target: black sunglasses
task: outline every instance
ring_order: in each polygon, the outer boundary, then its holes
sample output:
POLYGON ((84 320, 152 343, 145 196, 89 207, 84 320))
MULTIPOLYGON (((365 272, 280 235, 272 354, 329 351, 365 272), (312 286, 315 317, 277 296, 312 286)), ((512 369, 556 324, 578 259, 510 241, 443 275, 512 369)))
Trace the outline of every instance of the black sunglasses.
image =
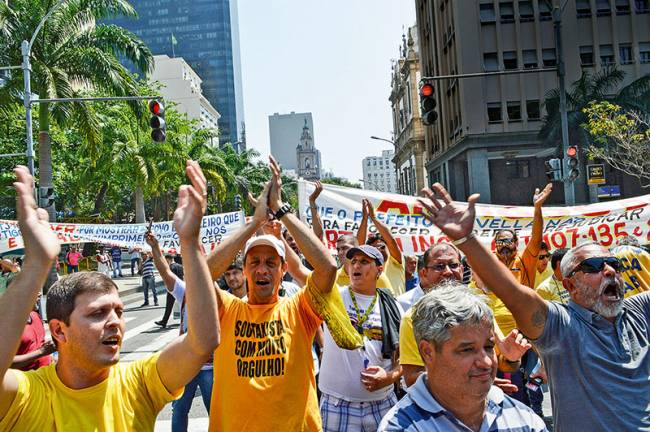
POLYGON ((606 264, 613 268, 616 272, 620 272, 623 267, 621 262, 618 258, 614 257, 594 257, 586 259, 579 263, 569 275, 569 277, 573 276, 576 272, 591 273, 597 273, 601 272, 606 264))

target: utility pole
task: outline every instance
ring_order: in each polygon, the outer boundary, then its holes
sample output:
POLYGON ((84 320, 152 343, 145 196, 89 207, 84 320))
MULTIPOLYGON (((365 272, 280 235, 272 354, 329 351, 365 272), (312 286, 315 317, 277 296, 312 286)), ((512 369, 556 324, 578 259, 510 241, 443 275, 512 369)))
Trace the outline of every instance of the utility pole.
MULTIPOLYGON (((556 50, 558 62, 557 71, 559 90, 560 93, 559 98, 560 106, 559 106, 561 125, 562 153, 563 172, 568 174, 571 169, 568 164, 569 158, 566 157, 569 146, 569 140, 565 76, 566 72, 563 49, 562 36, 562 13, 567 4, 566 0, 562 6, 558 4, 553 6, 553 19, 555 34, 556 50)), ((574 181, 570 180, 565 175, 564 182, 565 205, 570 206, 575 205, 575 186, 574 181)))
POLYGON ((21 67, 23 72, 24 82, 24 91, 23 98, 25 110, 26 122, 26 139, 28 168, 31 175, 34 176, 34 165, 33 142, 32 120, 31 109, 31 85, 30 74, 31 70, 30 57, 30 45, 28 41, 23 40, 21 45, 22 63, 21 67))

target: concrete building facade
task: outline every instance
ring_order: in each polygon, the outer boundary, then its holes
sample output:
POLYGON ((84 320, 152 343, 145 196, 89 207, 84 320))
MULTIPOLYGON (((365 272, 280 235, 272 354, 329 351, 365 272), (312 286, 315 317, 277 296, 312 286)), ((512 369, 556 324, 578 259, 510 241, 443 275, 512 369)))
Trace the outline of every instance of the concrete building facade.
POLYGON ((395 150, 393 161, 396 169, 396 187, 398 193, 406 195, 416 195, 426 184, 424 129, 420 115, 418 92, 418 86, 420 79, 419 62, 417 38, 417 27, 413 26, 407 30, 408 35, 403 36, 399 59, 395 61, 392 67, 390 100, 393 120, 393 135, 395 150))
POLYGON ((381 156, 371 156, 365 157, 362 161, 362 165, 363 177, 362 181, 364 189, 368 190, 379 191, 390 193, 397 193, 396 184, 395 167, 393 160, 395 155, 394 150, 383 150, 381 156))
POLYGON ((271 153, 284 169, 290 169, 298 172, 298 163, 296 153, 296 149, 301 143, 301 137, 303 132, 303 128, 306 124, 311 134, 311 144, 315 147, 313 121, 311 113, 298 113, 292 112, 288 114, 283 114, 275 113, 269 117, 269 130, 271 153))
MULTIPOLYGON (((181 113, 186 114, 189 119, 199 120, 202 128, 218 130, 218 122, 220 115, 203 94, 201 88, 202 80, 183 58, 171 58, 166 55, 156 55, 154 59, 155 65, 150 80, 154 82, 159 82, 162 86, 160 90, 165 100, 177 103, 176 109, 181 113)), ((218 140, 213 144, 218 146, 218 140)))
MULTIPOLYGON (((543 161, 556 153, 555 144, 550 148, 539 139, 538 135, 545 112, 543 104, 546 93, 559 86, 555 71, 473 78, 441 80, 434 83, 438 105, 438 120, 433 126, 424 128, 429 182, 439 181, 449 188, 456 199, 466 199, 470 193, 481 192, 481 201, 499 204, 530 204, 532 189, 547 183, 543 161)), ((545 0, 508 1, 494 0, 416 0, 416 9, 422 76, 437 76, 508 70, 520 70, 556 67, 557 59, 551 9, 545 0)), ((562 32, 567 86, 579 79, 583 71, 594 73, 615 65, 626 73, 622 87, 650 72, 650 2, 646 0, 569 0, 562 16, 562 32)), ((641 193, 637 182, 617 172, 611 172, 607 183, 615 182, 620 185, 622 196, 631 196, 641 193)), ((576 202, 588 202, 593 196, 586 184, 583 173, 576 182, 576 202)), ((554 203, 564 203, 563 185, 557 183, 550 201, 554 203)))
POLYGON ((243 99, 239 40, 237 0, 132 0, 131 3, 138 13, 138 19, 123 17, 114 18, 111 22, 130 30, 143 40, 155 55, 165 54, 171 57, 182 57, 203 80, 203 94, 220 113, 221 142, 237 143, 243 140, 241 135, 244 122, 243 99))

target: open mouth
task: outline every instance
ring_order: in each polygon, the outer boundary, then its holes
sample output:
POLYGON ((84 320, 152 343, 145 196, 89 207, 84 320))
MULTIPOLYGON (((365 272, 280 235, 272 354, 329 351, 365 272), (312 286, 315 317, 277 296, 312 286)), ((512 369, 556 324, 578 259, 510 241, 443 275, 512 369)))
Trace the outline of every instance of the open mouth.
POLYGON ((607 284, 604 289, 602 293, 603 296, 607 299, 613 301, 619 300, 623 297, 620 291, 618 285, 614 282, 610 282, 612 283, 607 284))
POLYGON ((257 286, 264 287, 268 287, 266 286, 270 285, 270 281, 264 280, 258 280, 255 282, 257 286))
POLYGON ((103 346, 104 345, 111 346, 119 346, 120 341, 120 337, 118 336, 114 336, 112 337, 106 338, 106 339, 102 341, 103 346))

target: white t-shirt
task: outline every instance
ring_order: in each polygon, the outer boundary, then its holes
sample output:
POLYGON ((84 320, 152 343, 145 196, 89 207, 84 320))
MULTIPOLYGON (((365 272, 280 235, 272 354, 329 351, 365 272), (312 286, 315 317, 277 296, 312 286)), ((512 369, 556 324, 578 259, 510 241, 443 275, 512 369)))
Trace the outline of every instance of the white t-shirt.
MULTIPOLYGON (((183 305, 183 302, 185 294, 186 286, 184 281, 176 277, 175 280, 174 288, 171 294, 180 305, 183 305)), ((187 324, 188 320, 187 311, 187 307, 181 307, 182 313, 181 334, 187 333, 187 324)), ((201 370, 213 370, 213 364, 212 360, 211 360, 202 366, 201 370)))
POLYGON ((397 297, 397 301, 400 305, 405 312, 412 307, 420 298, 424 296, 424 292, 420 285, 397 297))
MULTIPOLYGON (((353 350, 345 350, 338 347, 326 326, 324 333, 324 343, 319 382, 319 388, 323 393, 352 402, 365 402, 385 399, 393 390, 392 384, 373 392, 369 392, 363 385, 361 381, 361 372, 368 366, 379 366, 388 371, 392 369, 391 359, 384 359, 382 353, 382 342, 383 332, 378 298, 372 311, 362 325, 364 330, 364 347, 353 350)), ((348 287, 340 287, 340 292, 347 311, 353 325, 357 323, 357 314, 353 305, 348 287)), ((362 317, 370 305, 374 297, 354 293, 362 317)))

